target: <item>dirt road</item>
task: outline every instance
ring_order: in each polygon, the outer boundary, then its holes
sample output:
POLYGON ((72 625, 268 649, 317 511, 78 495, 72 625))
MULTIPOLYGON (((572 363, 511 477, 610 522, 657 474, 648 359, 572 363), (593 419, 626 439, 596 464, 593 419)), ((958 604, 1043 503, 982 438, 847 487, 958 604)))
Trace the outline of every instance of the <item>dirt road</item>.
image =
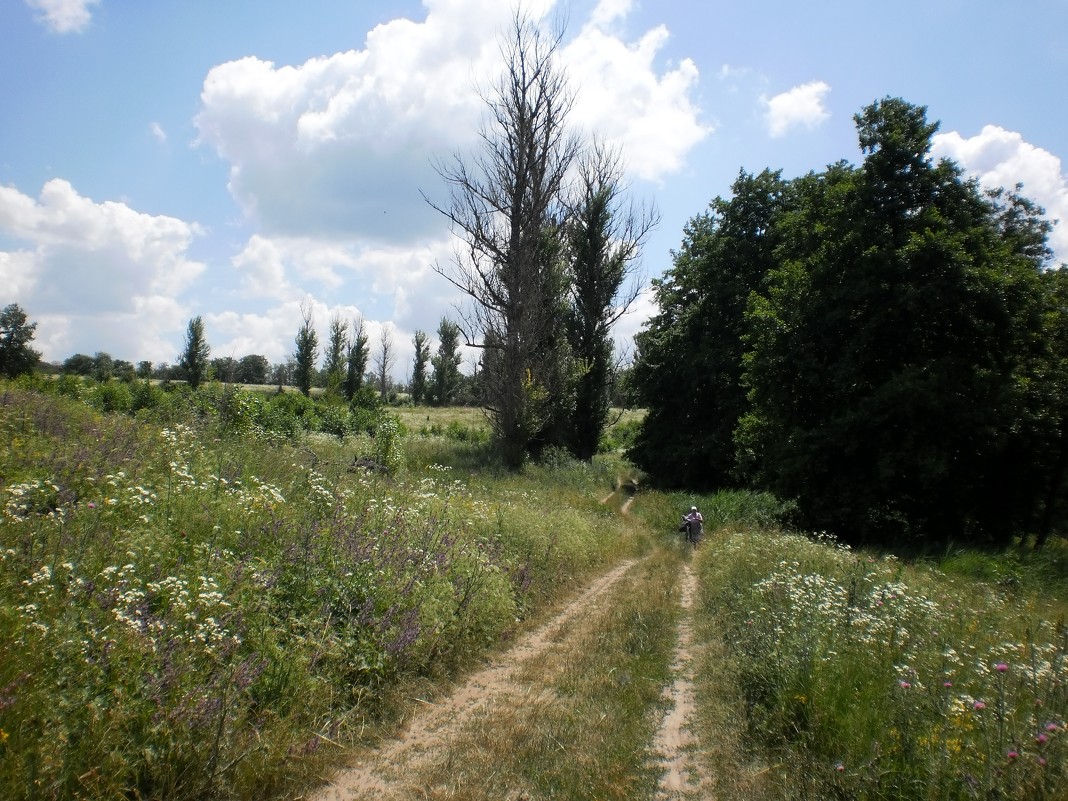
POLYGON ((525 666, 534 661, 551 648, 558 633, 580 614, 586 614, 604 600, 609 591, 636 563, 629 559, 598 578, 547 623, 521 640, 501 658, 473 675, 451 695, 435 703, 428 703, 423 713, 416 716, 397 739, 375 750, 360 754, 352 766, 335 777, 332 782, 310 797, 311 801, 355 801, 359 799, 405 799, 426 797, 425 792, 413 784, 419 765, 447 743, 475 713, 493 705, 505 707, 538 692, 519 679, 525 666))

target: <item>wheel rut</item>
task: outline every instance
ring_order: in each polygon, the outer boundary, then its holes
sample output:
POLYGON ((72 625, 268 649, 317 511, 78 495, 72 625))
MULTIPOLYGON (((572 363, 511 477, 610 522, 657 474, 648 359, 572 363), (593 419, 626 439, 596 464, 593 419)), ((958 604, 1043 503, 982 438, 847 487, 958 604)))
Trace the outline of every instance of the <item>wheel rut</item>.
POLYGON ((412 785, 411 779, 421 761, 441 748, 480 710, 492 703, 507 702, 508 697, 530 692, 517 678, 524 667, 550 649, 557 634, 580 614, 588 613, 638 561, 626 560, 591 583, 545 624, 519 640, 513 648, 470 677, 450 695, 433 703, 425 702, 425 708, 416 714, 399 736, 379 747, 359 754, 353 765, 334 776, 330 783, 306 798, 312 801, 355 801, 359 799, 393 799, 417 797, 418 788, 412 785))
POLYGON ((697 581, 691 565, 686 563, 680 581, 680 603, 682 607, 672 667, 674 679, 671 685, 665 689, 668 710, 654 739, 654 747, 660 758, 660 766, 663 771, 657 795, 658 801, 673 801, 701 797, 701 780, 693 762, 692 753, 698 742, 691 723, 696 709, 693 676, 693 644, 692 609, 697 590, 697 581))

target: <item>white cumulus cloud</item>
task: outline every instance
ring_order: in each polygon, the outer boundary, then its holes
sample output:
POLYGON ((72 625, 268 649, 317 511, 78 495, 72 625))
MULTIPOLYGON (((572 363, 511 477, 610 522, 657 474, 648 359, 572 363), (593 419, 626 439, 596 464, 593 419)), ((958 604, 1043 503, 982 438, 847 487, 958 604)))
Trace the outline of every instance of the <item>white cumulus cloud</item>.
MULTIPOLYGON (((368 32, 363 49, 321 56, 297 65, 279 65, 251 56, 215 66, 205 78, 197 120, 198 144, 212 148, 229 166, 229 190, 266 237, 361 238, 382 243, 411 242, 438 235, 443 219, 422 201, 420 194, 440 195, 444 189, 433 162, 474 149, 485 108, 478 90, 486 92, 502 69, 499 36, 508 26, 512 10, 498 0, 425 0, 427 15, 423 22, 397 18, 368 32)), ((626 0, 603 0, 592 19, 561 51, 561 60, 577 92, 574 121, 623 146, 626 160, 634 173, 651 179, 680 168, 689 149, 708 133, 690 99, 699 73, 690 59, 659 73, 653 62, 668 33, 656 27, 634 42, 625 42, 602 29, 631 8, 626 0)), ((525 3, 525 12, 548 16, 554 3, 544 0, 538 5, 525 3)))
MULTIPOLYGON (((682 167, 687 153, 714 129, 702 120, 690 96, 700 77, 695 63, 687 58, 662 74, 657 73, 653 62, 670 35, 663 25, 650 30, 635 42, 626 42, 602 30, 592 22, 563 49, 562 58, 577 93, 573 121, 622 149, 627 167, 638 177, 655 180, 682 167)), ((625 13, 630 4, 623 4, 617 13, 625 13)))
POLYGON ((80 32, 86 28, 91 21, 91 6, 98 4, 101 0, 26 0, 27 5, 32 9, 38 12, 38 19, 52 30, 58 33, 80 32))
POLYGON ((830 91, 831 87, 823 81, 811 81, 769 98, 761 98, 766 107, 765 118, 770 136, 777 138, 783 136, 792 129, 801 126, 812 130, 830 117, 830 113, 824 104, 825 97, 830 91))
POLYGON ((1022 134, 993 125, 986 125, 978 135, 968 138, 955 131, 937 135, 933 139, 932 156, 949 158, 956 162, 970 175, 975 176, 985 187, 1013 189, 1018 182, 1023 185, 1022 194, 1044 207, 1050 220, 1058 220, 1049 238, 1049 243, 1055 254, 1055 263, 1068 262, 1068 176, 1059 157, 1024 140, 1022 134))
POLYGON ((0 187, 0 233, 21 247, 0 252, 0 276, 32 318, 40 321, 38 335, 46 359, 64 358, 85 342, 100 342, 95 347, 121 358, 138 353, 153 359, 174 358, 160 350, 164 339, 146 335, 145 331, 163 332, 182 316, 176 299, 204 271, 204 265, 189 258, 187 249, 202 232, 198 226, 172 217, 143 214, 120 202, 96 202, 79 194, 67 180, 53 179, 45 184, 36 200, 11 187, 0 187))

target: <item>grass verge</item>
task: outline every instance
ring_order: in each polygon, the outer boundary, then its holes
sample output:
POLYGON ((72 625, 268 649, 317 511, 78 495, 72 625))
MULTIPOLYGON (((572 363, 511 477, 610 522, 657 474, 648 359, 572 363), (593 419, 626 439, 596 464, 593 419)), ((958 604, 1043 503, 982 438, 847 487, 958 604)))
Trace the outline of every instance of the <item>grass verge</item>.
POLYGON ((721 795, 766 799, 836 798, 879 799, 1061 799, 1068 782, 1068 632, 1065 627, 1065 598, 1024 592, 1015 584, 964 579, 923 564, 905 564, 895 558, 854 552, 829 542, 757 529, 724 530, 699 560, 702 595, 699 617, 707 647, 699 695, 705 732, 737 745, 705 754, 707 771, 716 777, 721 795))

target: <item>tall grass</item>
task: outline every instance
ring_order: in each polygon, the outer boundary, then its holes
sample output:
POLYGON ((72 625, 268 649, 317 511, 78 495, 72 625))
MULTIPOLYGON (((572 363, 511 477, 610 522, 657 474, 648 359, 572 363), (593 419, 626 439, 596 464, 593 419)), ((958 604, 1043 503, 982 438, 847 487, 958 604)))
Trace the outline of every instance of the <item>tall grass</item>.
POLYGON ((1065 597, 1031 594, 1012 584, 965 579, 930 566, 904 564, 896 558, 854 552, 827 541, 757 529, 733 529, 722 534, 713 549, 701 554, 702 616, 706 637, 723 637, 728 667, 706 665, 706 670, 728 670, 741 701, 736 708, 745 725, 737 725, 748 755, 734 753, 735 770, 763 778, 751 781, 746 793, 753 798, 966 799, 1064 799, 1068 782, 1068 636, 1065 597))
POLYGON ((280 437, 253 425, 240 435, 189 403, 147 419, 105 414, 80 395, 45 394, 8 385, 0 393, 0 564, 0 786, 3 798, 266 798, 293 793, 374 726, 388 722, 404 683, 448 676, 497 643, 590 571, 637 546, 621 534, 613 511, 595 501, 604 492, 605 469, 563 468, 520 479, 483 472, 477 475, 405 452, 393 475, 349 469, 367 435, 280 437))

